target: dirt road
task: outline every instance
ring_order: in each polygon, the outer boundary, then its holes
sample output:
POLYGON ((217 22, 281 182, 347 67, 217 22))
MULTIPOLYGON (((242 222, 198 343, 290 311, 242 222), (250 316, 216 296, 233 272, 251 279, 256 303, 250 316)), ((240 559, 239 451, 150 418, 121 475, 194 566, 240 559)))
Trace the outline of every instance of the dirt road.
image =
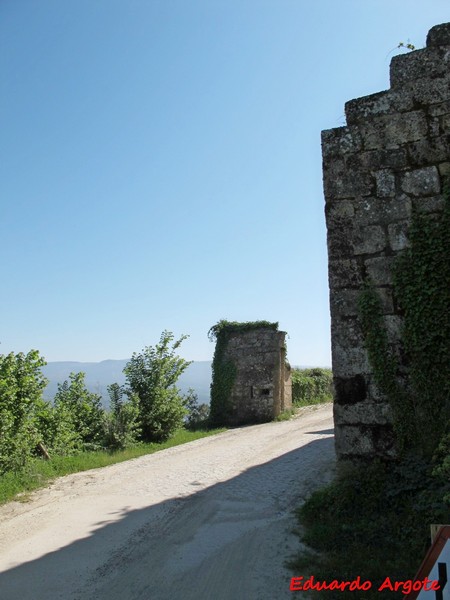
POLYGON ((292 576, 283 563, 299 546, 298 538, 291 533, 296 524, 292 511, 311 491, 330 479, 334 468, 333 426, 331 404, 303 410, 300 416, 292 420, 237 429, 113 466, 60 478, 49 488, 35 493, 27 504, 14 502, 0 507, 0 600, 254 600, 280 600, 291 597, 288 580, 292 576))

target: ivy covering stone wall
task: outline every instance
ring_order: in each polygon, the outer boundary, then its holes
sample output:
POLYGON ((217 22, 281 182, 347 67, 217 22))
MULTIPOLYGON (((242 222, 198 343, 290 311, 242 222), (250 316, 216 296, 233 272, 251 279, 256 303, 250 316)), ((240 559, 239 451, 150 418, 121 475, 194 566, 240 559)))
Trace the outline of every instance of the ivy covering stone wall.
MULTIPOLYGON (((346 107, 347 126, 322 132, 323 169, 328 241, 332 350, 335 397, 334 407, 336 448, 339 459, 354 458, 395 457, 399 450, 399 418, 403 408, 393 407, 388 391, 381 384, 368 351, 367 329, 363 327, 360 296, 369 285, 377 297, 381 341, 390 357, 384 368, 391 371, 393 386, 410 394, 411 352, 405 351, 403 336, 405 309, 394 286, 394 273, 411 241, 412 213, 420 215, 430 224, 443 218, 445 202, 444 181, 450 170, 450 24, 441 24, 429 31, 426 48, 394 57, 390 64, 390 90, 347 102, 346 107)), ((445 287, 445 275, 442 271, 440 281, 445 287)), ((429 302, 436 298, 436 293, 430 293, 429 302)))

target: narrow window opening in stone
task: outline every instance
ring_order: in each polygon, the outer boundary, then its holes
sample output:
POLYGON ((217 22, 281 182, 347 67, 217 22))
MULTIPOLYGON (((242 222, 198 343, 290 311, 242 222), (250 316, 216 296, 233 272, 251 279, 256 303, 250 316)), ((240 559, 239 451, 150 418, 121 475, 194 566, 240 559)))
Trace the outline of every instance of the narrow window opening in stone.
POLYGON ((253 398, 254 398, 254 386, 250 386, 250 397, 253 398))
POLYGON ((263 388, 262 390, 261 388, 260 395, 263 396, 269 396, 270 394, 270 388, 263 388))

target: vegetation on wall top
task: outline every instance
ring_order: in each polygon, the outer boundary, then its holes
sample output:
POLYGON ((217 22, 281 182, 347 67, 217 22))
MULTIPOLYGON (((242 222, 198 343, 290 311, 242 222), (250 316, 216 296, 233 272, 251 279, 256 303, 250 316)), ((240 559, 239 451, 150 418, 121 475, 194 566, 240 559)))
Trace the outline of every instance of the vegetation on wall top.
POLYGON ((219 336, 221 335, 253 330, 256 329, 264 328, 277 331, 279 323, 277 322, 270 322, 265 320, 245 322, 227 321, 229 320, 221 319, 218 323, 211 327, 208 333, 208 337, 211 341, 218 340, 219 336))

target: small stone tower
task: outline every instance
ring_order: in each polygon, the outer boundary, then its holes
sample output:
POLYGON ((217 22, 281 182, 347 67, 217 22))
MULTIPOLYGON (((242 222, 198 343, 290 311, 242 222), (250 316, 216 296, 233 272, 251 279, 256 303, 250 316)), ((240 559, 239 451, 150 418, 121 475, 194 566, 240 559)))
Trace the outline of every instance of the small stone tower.
POLYGON ((290 367, 286 362, 285 332, 278 331, 278 324, 259 321, 252 323, 231 323, 222 321, 210 331, 216 339, 216 350, 213 363, 213 382, 211 388, 211 417, 217 424, 232 425, 266 422, 271 420, 285 410, 292 407, 292 391, 290 367))

